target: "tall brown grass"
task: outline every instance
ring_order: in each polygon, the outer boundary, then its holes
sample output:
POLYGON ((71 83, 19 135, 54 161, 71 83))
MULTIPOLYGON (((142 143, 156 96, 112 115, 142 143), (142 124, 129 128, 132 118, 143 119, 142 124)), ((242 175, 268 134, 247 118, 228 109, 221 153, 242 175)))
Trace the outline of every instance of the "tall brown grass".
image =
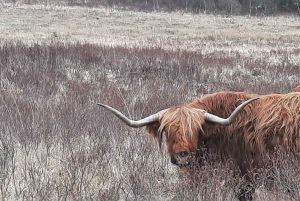
MULTIPOLYGON (((196 178, 190 180, 180 173, 176 167, 171 164, 164 149, 161 153, 153 139, 147 136, 144 130, 128 128, 106 111, 97 107, 95 103, 101 102, 117 108, 132 118, 137 119, 173 105, 184 103, 205 94, 223 90, 238 90, 259 93, 286 93, 299 84, 299 67, 290 61, 286 52, 267 52, 258 59, 253 59, 234 52, 214 51, 208 54, 183 50, 164 50, 160 48, 133 48, 100 46, 91 44, 53 42, 45 44, 34 43, 30 45, 19 42, 1 41, 0 56, 0 192, 2 200, 233 200, 241 181, 230 172, 227 163, 207 164, 196 178), (270 61, 275 54, 283 58, 282 63, 276 64, 270 61)), ((259 185, 256 196, 258 200, 272 198, 276 200, 297 199, 299 194, 298 162, 283 157, 274 163, 275 183, 269 192, 264 179, 259 185), (284 165, 280 170, 277 165, 284 165)))

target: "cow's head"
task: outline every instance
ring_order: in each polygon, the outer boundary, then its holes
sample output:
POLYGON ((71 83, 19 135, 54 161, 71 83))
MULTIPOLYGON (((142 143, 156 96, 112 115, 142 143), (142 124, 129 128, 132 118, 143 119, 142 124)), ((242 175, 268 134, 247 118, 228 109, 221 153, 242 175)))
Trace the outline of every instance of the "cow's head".
POLYGON ((181 167, 187 166, 192 163, 197 155, 197 149, 199 149, 199 142, 198 138, 199 134, 202 130, 202 125, 206 122, 214 123, 226 126, 231 124, 235 119, 236 117, 245 106, 258 98, 254 98, 246 101, 237 107, 227 119, 222 118, 215 115, 211 114, 200 108, 195 108, 187 106, 172 107, 159 112, 137 121, 131 120, 117 110, 109 106, 102 104, 97 104, 109 110, 119 118, 126 124, 131 127, 141 127, 146 126, 146 130, 156 138, 161 146, 163 132, 165 135, 168 151, 171 157, 171 162, 181 167))

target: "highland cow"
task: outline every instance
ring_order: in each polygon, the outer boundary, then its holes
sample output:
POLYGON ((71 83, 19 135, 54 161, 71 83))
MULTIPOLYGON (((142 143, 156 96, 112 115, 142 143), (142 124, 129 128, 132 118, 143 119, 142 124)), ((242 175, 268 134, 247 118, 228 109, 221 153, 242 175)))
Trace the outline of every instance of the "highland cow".
MULTIPOLYGON (((224 160, 232 160, 243 176, 255 169, 266 167, 269 160, 266 156, 271 157, 275 150, 279 149, 289 154, 294 154, 298 152, 300 148, 300 92, 295 92, 284 94, 274 94, 264 95, 250 94, 243 92, 219 92, 204 96, 190 103, 178 106, 168 108, 141 120, 135 121, 129 119, 117 110, 106 105, 98 104, 113 113, 129 126, 134 127, 141 127, 146 126, 146 130, 157 139, 160 145, 164 134, 172 163, 179 166, 182 169, 187 169, 190 164, 202 164, 204 160, 209 160, 204 155, 203 150, 209 149, 214 151, 217 156, 224 160)), ((245 192, 243 188, 238 196, 240 200, 251 200, 253 190, 245 192)))

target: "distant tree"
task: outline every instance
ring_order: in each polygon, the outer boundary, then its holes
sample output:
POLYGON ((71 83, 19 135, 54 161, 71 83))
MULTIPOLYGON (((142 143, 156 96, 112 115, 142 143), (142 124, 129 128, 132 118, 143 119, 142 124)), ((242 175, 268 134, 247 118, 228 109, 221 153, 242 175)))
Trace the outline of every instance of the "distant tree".
POLYGON ((240 4, 242 8, 242 13, 244 13, 248 12, 250 7, 249 0, 238 0, 238 1, 240 4))

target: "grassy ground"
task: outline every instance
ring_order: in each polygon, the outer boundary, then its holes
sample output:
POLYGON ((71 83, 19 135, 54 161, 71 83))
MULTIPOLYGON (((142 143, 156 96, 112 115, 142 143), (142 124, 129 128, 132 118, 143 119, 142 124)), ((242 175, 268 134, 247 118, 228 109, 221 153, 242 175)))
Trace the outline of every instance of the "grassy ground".
MULTIPOLYGON (((109 104, 135 119, 143 117, 165 108, 190 101, 205 94, 223 90, 239 90, 258 93, 286 93, 299 84, 300 42, 299 17, 291 16, 267 17, 227 17, 214 15, 197 15, 177 13, 148 13, 101 8, 90 8, 32 5, 7 6, 0 9, 0 181, 0 191, 2 200, 234 200, 241 179, 232 176, 227 163, 212 164, 204 168, 193 183, 179 172, 177 168, 171 164, 165 150, 160 152, 156 143, 141 129, 133 129, 125 126, 108 112, 96 106, 97 102, 109 104)), ((266 180, 260 184, 255 196, 255 200, 299 200, 300 192, 299 185, 298 162, 281 157, 279 164, 285 168, 279 169, 274 161, 274 170, 277 176, 271 191, 266 190, 266 180)))
POLYGON ((262 51, 270 51, 273 47, 285 45, 281 48, 289 49, 299 47, 299 31, 300 23, 299 16, 258 17, 236 16, 227 17, 220 15, 211 15, 182 13, 178 12, 168 13, 163 13, 159 12, 151 13, 118 10, 114 9, 100 8, 66 7, 62 6, 24 5, 15 6, 8 4, 7 8, 1 8, 0 17, 0 25, 1 31, 0 36, 9 39, 21 39, 28 42, 46 42, 53 39, 64 41, 73 42, 79 41, 106 45, 114 45, 146 47, 161 47, 165 49, 177 48, 198 51, 211 51, 217 48, 223 49, 227 51, 237 50, 242 51, 255 51, 259 49, 262 51))

